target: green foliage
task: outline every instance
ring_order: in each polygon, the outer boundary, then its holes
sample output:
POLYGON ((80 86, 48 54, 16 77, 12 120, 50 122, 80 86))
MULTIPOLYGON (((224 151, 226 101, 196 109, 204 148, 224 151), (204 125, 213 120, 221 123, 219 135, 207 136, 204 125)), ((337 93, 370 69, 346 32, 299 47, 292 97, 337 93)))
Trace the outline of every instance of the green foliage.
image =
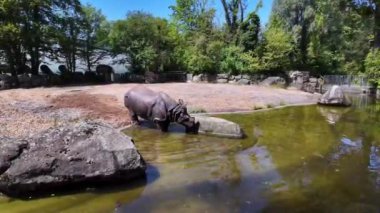
POLYGON ((39 65, 40 63, 41 53, 45 55, 50 55, 54 53, 53 44, 57 44, 57 34, 64 32, 58 30, 60 23, 65 22, 73 16, 76 12, 80 11, 80 2, 77 0, 69 0, 65 1, 59 0, 21 0, 17 1, 11 0, 2 0, 0 3, 0 29, 0 48, 4 53, 13 75, 18 75, 17 70, 26 65, 25 55, 29 55, 29 60, 33 74, 38 74, 39 65))
POLYGON ((254 50, 257 46, 259 42, 260 23, 260 19, 258 15, 253 12, 248 15, 248 16, 246 20, 242 23, 240 29, 241 33, 240 37, 240 41, 239 43, 244 47, 245 51, 254 50))
POLYGON ((208 8, 208 0, 176 0, 176 4, 169 7, 173 12, 172 16, 174 21, 182 32, 197 32, 206 33, 210 31, 213 27, 213 20, 215 13, 215 9, 208 8))
POLYGON ((170 62, 170 54, 174 48, 173 46, 174 42, 170 36, 171 30, 167 21, 160 18, 156 18, 149 14, 137 11, 129 13, 126 19, 117 21, 113 25, 109 37, 110 44, 113 51, 115 54, 123 53, 127 55, 127 61, 130 63, 132 71, 136 72, 155 71, 162 71, 166 65, 170 62))
POLYGON ((185 63, 185 68, 189 71, 195 74, 205 73, 214 74, 218 72, 221 68, 221 62, 223 55, 222 50, 225 45, 223 41, 217 40, 210 40, 206 35, 200 34, 193 41, 189 42, 187 46, 184 49, 183 59, 185 63))
POLYGON ((372 80, 378 81, 380 78, 380 50, 376 49, 374 50, 369 52, 365 60, 365 67, 367 76, 372 80))
POLYGON ((84 16, 83 31, 83 46, 80 51, 80 57, 86 62, 88 71, 92 71, 92 66, 107 55, 109 52, 104 50, 107 48, 108 40, 108 36, 110 29, 110 25, 107 21, 105 17, 101 12, 89 4, 83 7, 84 16))
POLYGON ((132 71, 142 73, 149 71, 157 72, 172 70, 183 70, 195 73, 208 73, 251 74, 261 72, 281 72, 291 69, 301 69, 313 71, 313 75, 330 73, 363 74, 377 77, 377 50, 370 52, 371 48, 380 48, 380 13, 378 1, 308 0, 274 0, 270 22, 262 30, 258 11, 262 6, 263 1, 259 1, 255 10, 249 11, 248 0, 220 0, 224 11, 225 22, 222 26, 214 23, 216 10, 212 6, 214 1, 206 0, 176 0, 174 5, 170 7, 173 12, 170 21, 142 12, 130 12, 125 19, 109 23, 99 10, 90 5, 82 6, 79 0, 0 0, 0 55, 9 65, 9 71, 14 75, 21 73, 26 64, 31 65, 32 74, 37 74, 41 58, 47 56, 54 59, 64 56, 68 72, 76 71, 76 61, 79 57, 86 61, 88 71, 92 70, 99 60, 111 51, 113 55, 124 54, 132 71))
POLYGON ((291 62, 291 56, 294 52, 294 46, 292 40, 291 34, 285 31, 283 23, 279 17, 273 16, 270 21, 268 28, 264 33, 264 37, 265 41, 264 46, 264 50, 262 58, 263 65, 266 70, 272 70, 279 71, 290 68, 291 62))
POLYGON ((245 70, 245 62, 243 58, 244 50, 242 47, 236 46, 228 46, 222 50, 223 58, 221 62, 221 71, 222 71, 229 74, 234 75, 242 73, 243 70, 245 70))

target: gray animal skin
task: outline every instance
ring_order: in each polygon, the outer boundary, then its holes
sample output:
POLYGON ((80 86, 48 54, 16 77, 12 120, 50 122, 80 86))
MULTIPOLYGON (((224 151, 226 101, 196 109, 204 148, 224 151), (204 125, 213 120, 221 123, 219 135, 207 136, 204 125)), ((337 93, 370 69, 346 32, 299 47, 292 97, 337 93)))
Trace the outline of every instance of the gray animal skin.
POLYGON ((166 93, 153 91, 143 86, 138 86, 133 88, 126 93, 124 97, 124 105, 128 108, 133 124, 139 124, 138 116, 144 119, 153 121, 163 132, 167 132, 169 126, 171 122, 175 122, 185 126, 186 132, 191 133, 197 133, 199 126, 199 122, 196 123, 194 117, 192 117, 187 113, 187 109, 185 105, 181 99, 177 102, 167 95, 166 93))

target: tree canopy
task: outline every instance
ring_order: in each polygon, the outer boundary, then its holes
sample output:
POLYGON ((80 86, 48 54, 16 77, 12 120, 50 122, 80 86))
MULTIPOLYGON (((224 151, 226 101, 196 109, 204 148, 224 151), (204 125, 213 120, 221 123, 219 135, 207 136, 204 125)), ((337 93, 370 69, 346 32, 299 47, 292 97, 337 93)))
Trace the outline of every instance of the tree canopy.
POLYGON ((274 0, 271 16, 265 27, 261 22, 258 12, 265 1, 259 1, 254 10, 248 11, 250 1, 242 0, 219 0, 224 12, 222 23, 215 23, 216 15, 215 2, 210 0, 178 0, 170 7, 172 11, 170 19, 159 18, 141 11, 129 11, 124 19, 111 22, 102 14, 101 9, 88 5, 82 5, 79 0, 0 0, 0 57, 8 63, 10 73, 17 75, 25 72, 25 66, 29 65, 32 74, 37 74, 43 56, 54 58, 64 58, 68 72, 76 72, 76 62, 79 58, 86 62, 88 71, 93 71, 93 67, 106 55, 124 55, 130 70, 137 73, 179 70, 195 73, 250 73, 281 72, 289 70, 310 70, 315 75, 330 73, 357 74, 366 75, 378 78, 380 71, 378 63, 380 43, 380 2, 376 0, 274 0))

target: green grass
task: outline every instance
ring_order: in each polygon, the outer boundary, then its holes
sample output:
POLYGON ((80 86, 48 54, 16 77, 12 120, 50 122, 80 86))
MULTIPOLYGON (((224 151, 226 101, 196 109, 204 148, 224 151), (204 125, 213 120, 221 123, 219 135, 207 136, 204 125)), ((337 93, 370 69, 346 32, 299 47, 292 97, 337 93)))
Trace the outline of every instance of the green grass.
POLYGON ((194 109, 189 109, 189 113, 192 114, 203 113, 207 113, 207 111, 205 109, 201 108, 192 108, 194 109))

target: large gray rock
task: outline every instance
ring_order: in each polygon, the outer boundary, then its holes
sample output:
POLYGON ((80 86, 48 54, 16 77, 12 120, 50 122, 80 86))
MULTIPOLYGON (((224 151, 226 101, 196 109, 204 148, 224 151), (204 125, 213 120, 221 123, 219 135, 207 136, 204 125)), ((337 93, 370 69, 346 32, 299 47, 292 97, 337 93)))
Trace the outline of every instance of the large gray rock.
POLYGON ((286 85, 286 81, 285 79, 281 77, 276 76, 274 77, 269 77, 265 79, 265 80, 260 83, 261 85, 266 86, 274 86, 285 87, 286 85))
POLYGON ((341 106, 349 106, 351 105, 351 101, 347 98, 342 89, 342 88, 336 85, 334 85, 325 93, 323 95, 318 102, 318 104, 324 105, 341 106))
POLYGON ((0 138, 0 191, 11 196, 23 196, 34 192, 43 193, 46 191, 52 192, 66 187, 98 183, 105 183, 122 181, 124 182, 145 175, 146 164, 134 145, 132 139, 118 131, 107 125, 98 123, 81 122, 76 124, 59 128, 52 128, 37 136, 21 141, 4 138, 0 138))
POLYGON ((229 75, 227 74, 217 74, 217 79, 229 79, 229 75))
POLYGON ((219 79, 218 78, 217 83, 228 83, 228 79, 219 79))
POLYGON ((251 83, 251 81, 247 79, 243 79, 243 78, 239 80, 236 82, 240 85, 250 85, 251 83))
POLYGON ((22 88, 30 88, 32 85, 32 81, 30 75, 26 73, 22 74, 17 76, 19 82, 19 86, 22 88))
POLYGON ((7 89, 9 89, 15 86, 15 82, 13 78, 11 78, 13 77, 7 74, 0 74, 0 90, 7 89))
POLYGON ((198 74, 200 75, 194 75, 193 78, 193 82, 200 82, 205 81, 205 76, 202 74, 198 74))
POLYGON ((198 133, 203 134, 217 136, 231 138, 242 138, 244 137, 244 133, 240 126, 237 124, 233 122, 224 119, 212 117, 202 116, 195 116, 195 120, 200 123, 198 133))

